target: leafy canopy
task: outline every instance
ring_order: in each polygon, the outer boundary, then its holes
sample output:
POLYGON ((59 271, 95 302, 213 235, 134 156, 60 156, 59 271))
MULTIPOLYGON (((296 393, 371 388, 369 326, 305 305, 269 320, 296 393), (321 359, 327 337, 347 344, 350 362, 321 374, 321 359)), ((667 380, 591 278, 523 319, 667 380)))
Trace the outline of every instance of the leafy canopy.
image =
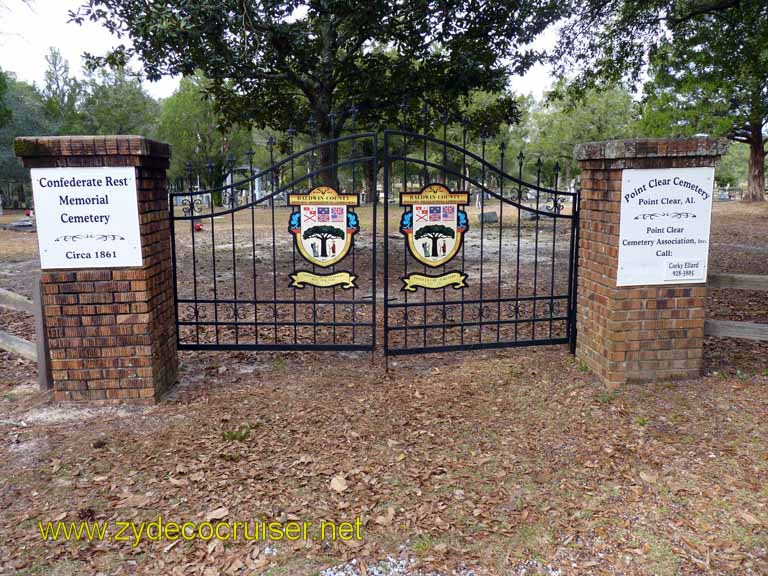
POLYGON ((457 0, 354 1, 350 0, 272 0, 267 2, 248 0, 175 0, 161 3, 142 0, 90 0, 69 16, 78 24, 87 19, 100 23, 116 36, 131 38, 132 47, 122 45, 104 57, 90 56, 91 65, 125 64, 133 54, 139 57, 150 80, 169 74, 193 75, 198 69, 212 82, 206 89, 215 97, 217 105, 230 122, 251 121, 257 126, 283 130, 293 126, 302 130, 303 121, 313 114, 322 136, 335 135, 351 120, 370 126, 398 124, 403 99, 427 98, 435 110, 457 112, 472 90, 502 91, 509 73, 522 73, 542 55, 524 47, 562 14, 562 3, 555 0, 499 0, 492 2, 457 0))

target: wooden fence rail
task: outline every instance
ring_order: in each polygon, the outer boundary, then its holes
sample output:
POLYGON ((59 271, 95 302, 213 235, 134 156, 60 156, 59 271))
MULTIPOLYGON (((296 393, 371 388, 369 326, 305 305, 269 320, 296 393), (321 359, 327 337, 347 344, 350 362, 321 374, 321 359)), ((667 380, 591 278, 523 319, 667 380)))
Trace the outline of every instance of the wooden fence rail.
POLYGON ((38 369, 38 383, 41 390, 45 391, 52 387, 52 381, 49 360, 48 344, 45 332, 45 323, 42 311, 42 293, 41 284, 39 278, 34 281, 34 299, 32 300, 10 291, 0 288, 0 307, 33 315, 35 319, 35 331, 36 335, 35 342, 31 342, 4 331, 0 331, 0 349, 7 351, 37 363, 38 369))
MULTIPOLYGON (((768 341, 768 324, 763 324, 747 322, 718 320, 706 320, 704 333, 708 336, 737 338, 758 341, 768 341)), ((739 274, 709 274, 707 281, 710 288, 762 291, 768 291, 768 276, 739 274)))

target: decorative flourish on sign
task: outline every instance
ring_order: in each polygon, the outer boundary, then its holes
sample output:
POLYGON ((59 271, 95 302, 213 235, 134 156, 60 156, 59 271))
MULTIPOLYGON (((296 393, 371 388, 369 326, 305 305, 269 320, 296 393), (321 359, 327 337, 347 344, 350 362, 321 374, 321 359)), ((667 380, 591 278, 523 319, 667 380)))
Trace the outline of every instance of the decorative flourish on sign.
POLYGON ((687 212, 678 212, 670 213, 667 212, 663 213, 647 213, 639 214, 633 219, 638 220, 652 220, 664 217, 668 217, 676 219, 683 219, 694 218, 698 217, 695 214, 687 212))
POLYGON ((56 242, 62 241, 63 242, 76 242, 82 240, 88 240, 88 239, 106 242, 107 241, 121 241, 126 239, 123 236, 115 234, 79 234, 77 235, 66 235, 60 236, 55 239, 56 242))
POLYGON ((403 291, 415 292, 418 286, 427 289, 436 289, 450 286, 455 289, 465 288, 467 275, 460 272, 452 272, 435 277, 415 273, 401 278, 404 283, 403 291))
POLYGON ((343 272, 327 275, 320 275, 305 271, 298 271, 290 275, 291 281, 290 286, 296 288, 303 288, 308 284, 317 287, 325 287, 340 286, 345 289, 356 288, 354 282, 357 277, 349 272, 343 272))

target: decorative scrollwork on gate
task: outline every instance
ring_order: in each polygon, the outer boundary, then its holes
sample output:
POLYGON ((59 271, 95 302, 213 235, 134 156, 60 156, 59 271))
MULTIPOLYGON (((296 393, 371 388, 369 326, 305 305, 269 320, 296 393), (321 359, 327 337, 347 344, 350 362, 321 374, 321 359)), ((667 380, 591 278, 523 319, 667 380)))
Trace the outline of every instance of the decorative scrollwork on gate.
POLYGON ((201 198, 197 197, 193 199, 191 198, 184 198, 181 203, 182 207, 182 211, 185 216, 190 216, 202 212, 203 203, 201 198))

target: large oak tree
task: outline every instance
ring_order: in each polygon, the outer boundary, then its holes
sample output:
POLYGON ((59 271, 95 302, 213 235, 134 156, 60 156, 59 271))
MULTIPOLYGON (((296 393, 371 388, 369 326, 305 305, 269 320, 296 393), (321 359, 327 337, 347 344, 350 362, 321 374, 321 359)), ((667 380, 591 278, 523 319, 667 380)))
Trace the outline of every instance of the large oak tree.
POLYGON ((397 125, 403 99, 428 99, 437 113, 457 112, 473 90, 502 91, 510 74, 525 72, 541 55, 525 46, 560 16, 563 4, 554 0, 496 0, 488 3, 475 0, 311 0, 175 0, 155 3, 142 0, 90 0, 70 16, 79 24, 88 19, 99 22, 117 36, 131 38, 130 46, 121 45, 105 57, 92 56, 91 63, 123 64, 134 54, 141 60, 149 80, 172 74, 191 75, 199 70, 211 81, 208 88, 226 118, 233 122, 249 121, 258 127, 306 129, 307 117, 314 116, 320 138, 336 137, 349 122, 354 109, 357 123, 365 126, 397 125))
POLYGON ((665 113, 670 121, 669 130, 687 132, 706 131, 749 144, 751 150, 747 200, 763 200, 765 185, 764 169, 768 116, 768 6, 764 0, 584 0, 574 4, 574 15, 562 31, 555 57, 559 73, 569 72, 574 80, 570 87, 581 93, 593 85, 624 80, 641 81, 649 63, 653 63, 654 83, 648 92, 657 105, 656 110, 665 113))

